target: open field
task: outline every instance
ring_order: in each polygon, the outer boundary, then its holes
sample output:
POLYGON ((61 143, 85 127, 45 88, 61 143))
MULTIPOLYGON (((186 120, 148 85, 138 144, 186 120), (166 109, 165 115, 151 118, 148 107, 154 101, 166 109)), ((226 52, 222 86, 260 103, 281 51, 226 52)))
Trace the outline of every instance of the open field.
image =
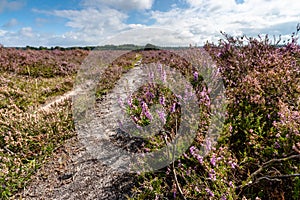
MULTIPOLYGON (((289 199, 300 199, 300 48, 294 41, 278 49, 269 43, 267 37, 260 40, 247 39, 246 44, 242 45, 242 39, 225 36, 225 40, 218 45, 207 44, 202 50, 194 48, 186 51, 197 52, 184 55, 184 49, 177 53, 166 50, 132 51, 119 57, 110 64, 97 82, 95 97, 97 102, 101 102, 111 91, 120 78, 137 66, 155 64, 155 66, 166 65, 179 71, 192 85, 200 107, 199 125, 196 129, 196 136, 192 144, 185 153, 167 167, 154 172, 131 174, 135 181, 131 186, 128 199, 289 199), (189 62, 192 58, 201 62, 207 59, 201 52, 205 49, 212 58, 224 83, 227 104, 224 125, 218 132, 220 136, 215 147, 204 158, 201 153, 201 148, 206 145, 204 139, 209 127, 209 119, 213 114, 210 108, 212 104, 210 97, 213 91, 208 90, 201 73, 189 62)), ((75 95, 73 88, 80 65, 90 52, 83 50, 19 50, 0 47, 0 199, 19 198, 24 189, 31 184, 40 184, 31 181, 35 174, 40 174, 49 161, 58 162, 63 146, 77 136, 72 114, 72 102, 70 98, 75 95), (51 106, 45 106, 61 97, 66 97, 51 106)), ((164 74, 161 70, 162 84, 146 84, 133 94, 129 102, 125 102, 126 112, 138 126, 142 127, 151 123, 153 113, 148 113, 153 104, 160 104, 167 112, 159 117, 165 124, 160 132, 152 138, 139 141, 132 151, 145 153, 159 149, 177 136, 177 123, 182 123, 179 98, 163 85, 164 74)))

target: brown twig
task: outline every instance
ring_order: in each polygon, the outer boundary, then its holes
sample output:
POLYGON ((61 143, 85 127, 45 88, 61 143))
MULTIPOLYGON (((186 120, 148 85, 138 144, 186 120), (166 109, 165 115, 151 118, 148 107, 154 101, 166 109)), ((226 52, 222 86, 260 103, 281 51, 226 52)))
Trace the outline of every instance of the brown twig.
POLYGON ((286 161, 291 159, 298 158, 300 159, 300 154, 298 155, 292 155, 288 157, 284 158, 276 159, 272 159, 265 163, 257 170, 255 172, 251 174, 249 178, 251 178, 251 179, 258 175, 260 172, 270 165, 274 163, 279 162, 286 161))
POLYGON ((243 185, 237 186, 237 189, 239 189, 243 188, 247 186, 253 185, 258 183, 262 180, 277 181, 281 181, 280 179, 288 178, 292 177, 296 177, 300 176, 300 174, 281 175, 273 176, 263 176, 256 179, 255 182, 250 181, 257 176, 260 173, 267 167, 274 163, 279 162, 281 162, 297 158, 300 159, 300 154, 298 155, 292 155, 288 157, 277 159, 272 159, 260 166, 259 169, 252 173, 249 178, 251 180, 245 185, 243 185))
MULTIPOLYGON (((174 150, 175 152, 175 147, 173 148, 172 157, 172 172, 173 172, 176 185, 180 193, 184 200, 186 200, 186 197, 185 197, 181 188, 179 184, 177 176, 175 167, 174 162, 175 161, 174 158, 175 153, 174 150)), ((168 141, 167 141, 166 137, 164 137, 166 145, 168 145, 168 141)), ((176 135, 177 133, 177 119, 176 121, 176 135)), ((169 151, 168 153, 168 159, 169 157, 169 151)), ((167 149, 168 151, 168 148, 167 149)))
MULTIPOLYGON (((184 200, 186 200, 186 199, 180 186, 177 178, 176 170, 174 164, 174 160, 172 162, 172 164, 173 172, 176 184, 177 187, 180 193, 184 200)), ((173 158, 174 159, 175 151, 175 147, 173 147, 173 156, 172 160, 173 158)), ((175 131, 176 129, 176 136, 177 134, 177 118, 176 121, 176 126, 175 131)))

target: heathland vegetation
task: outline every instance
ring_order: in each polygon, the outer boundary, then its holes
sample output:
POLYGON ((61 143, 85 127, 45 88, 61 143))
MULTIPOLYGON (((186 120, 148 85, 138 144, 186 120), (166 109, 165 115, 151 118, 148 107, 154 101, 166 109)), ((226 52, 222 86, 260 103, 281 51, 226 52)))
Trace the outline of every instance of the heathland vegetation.
MULTIPOLYGON (((300 48, 297 42, 297 32, 292 35, 290 40, 280 47, 266 36, 261 38, 233 37, 225 34, 218 44, 207 43, 204 47, 216 64, 224 84, 227 104, 224 126, 218 132, 220 136, 217 143, 207 155, 203 157, 200 150, 204 143, 203 139, 208 128, 211 108, 210 94, 200 73, 186 59, 166 50, 132 51, 115 60, 107 69, 99 82, 95 95, 99 100, 110 91, 121 75, 133 68, 138 60, 142 60, 142 64, 157 63, 175 68, 183 74, 191 83, 198 99, 201 110, 197 135, 193 143, 181 157, 166 167, 155 172, 135 174, 136 180, 129 199, 296 199, 300 199, 300 48)), ((72 90, 76 75, 81 64, 89 53, 89 50, 79 49, 62 50, 58 48, 42 50, 6 48, 0 47, 0 198, 5 199, 12 196, 30 182, 30 178, 44 163, 45 158, 50 157, 55 150, 68 139, 76 136, 71 107, 72 102, 68 100, 54 107, 52 111, 37 111, 39 107, 56 97, 72 90)), ((148 125, 153 119, 149 110, 152 104, 160 104, 168 113, 158 113, 161 120, 165 123, 164 130, 150 140, 145 140, 139 151, 146 152, 160 148, 176 136, 177 125, 180 121, 180 104, 176 101, 180 98, 162 84, 158 85, 149 84, 141 88, 133 95, 126 105, 126 110, 136 124, 140 126, 148 125)), ((194 47, 194 51, 200 50, 194 47)))

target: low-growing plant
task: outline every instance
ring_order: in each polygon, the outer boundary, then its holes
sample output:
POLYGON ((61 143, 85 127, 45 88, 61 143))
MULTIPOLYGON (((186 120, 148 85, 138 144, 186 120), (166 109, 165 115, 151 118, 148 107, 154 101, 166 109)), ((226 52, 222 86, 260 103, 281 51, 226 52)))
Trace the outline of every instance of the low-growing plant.
POLYGON ((226 90, 226 94, 228 102, 226 118, 223 130, 221 131, 217 146, 205 157, 201 156, 201 143, 197 142, 179 159, 167 167, 158 171, 139 175, 137 184, 133 191, 133 196, 129 199, 231 199, 246 198, 253 199, 257 198, 266 199, 298 199, 299 176, 300 143, 299 98, 300 91, 299 48, 293 35, 290 42, 280 47, 272 44, 267 35, 263 38, 234 37, 224 34, 224 38, 218 45, 208 44, 204 47, 215 60, 222 75, 226 90))

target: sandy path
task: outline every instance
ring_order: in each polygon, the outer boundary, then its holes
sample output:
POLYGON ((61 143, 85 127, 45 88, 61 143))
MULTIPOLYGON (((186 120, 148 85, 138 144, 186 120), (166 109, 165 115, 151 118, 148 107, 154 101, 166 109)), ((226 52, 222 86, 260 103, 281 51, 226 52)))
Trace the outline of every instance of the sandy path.
MULTIPOLYGON (((91 155, 77 138, 75 137, 67 141, 66 141, 64 145, 57 149, 54 153, 37 172, 33 177, 31 181, 24 189, 25 190, 19 192, 14 198, 19 199, 74 199, 78 200, 95 199, 107 200, 122 199, 126 199, 125 195, 130 195, 132 184, 134 178, 132 174, 117 171, 105 165, 91 155)), ((107 123, 111 118, 114 108, 109 95, 97 104, 98 109, 99 107, 97 122, 99 124, 107 123)), ((53 105, 58 104, 77 95, 80 90, 72 90, 39 108, 38 111, 51 111, 53 105)), ((133 69, 133 72, 128 74, 127 77, 128 81, 135 82, 138 74, 133 69)), ((118 92, 117 88, 114 92, 118 92)))

